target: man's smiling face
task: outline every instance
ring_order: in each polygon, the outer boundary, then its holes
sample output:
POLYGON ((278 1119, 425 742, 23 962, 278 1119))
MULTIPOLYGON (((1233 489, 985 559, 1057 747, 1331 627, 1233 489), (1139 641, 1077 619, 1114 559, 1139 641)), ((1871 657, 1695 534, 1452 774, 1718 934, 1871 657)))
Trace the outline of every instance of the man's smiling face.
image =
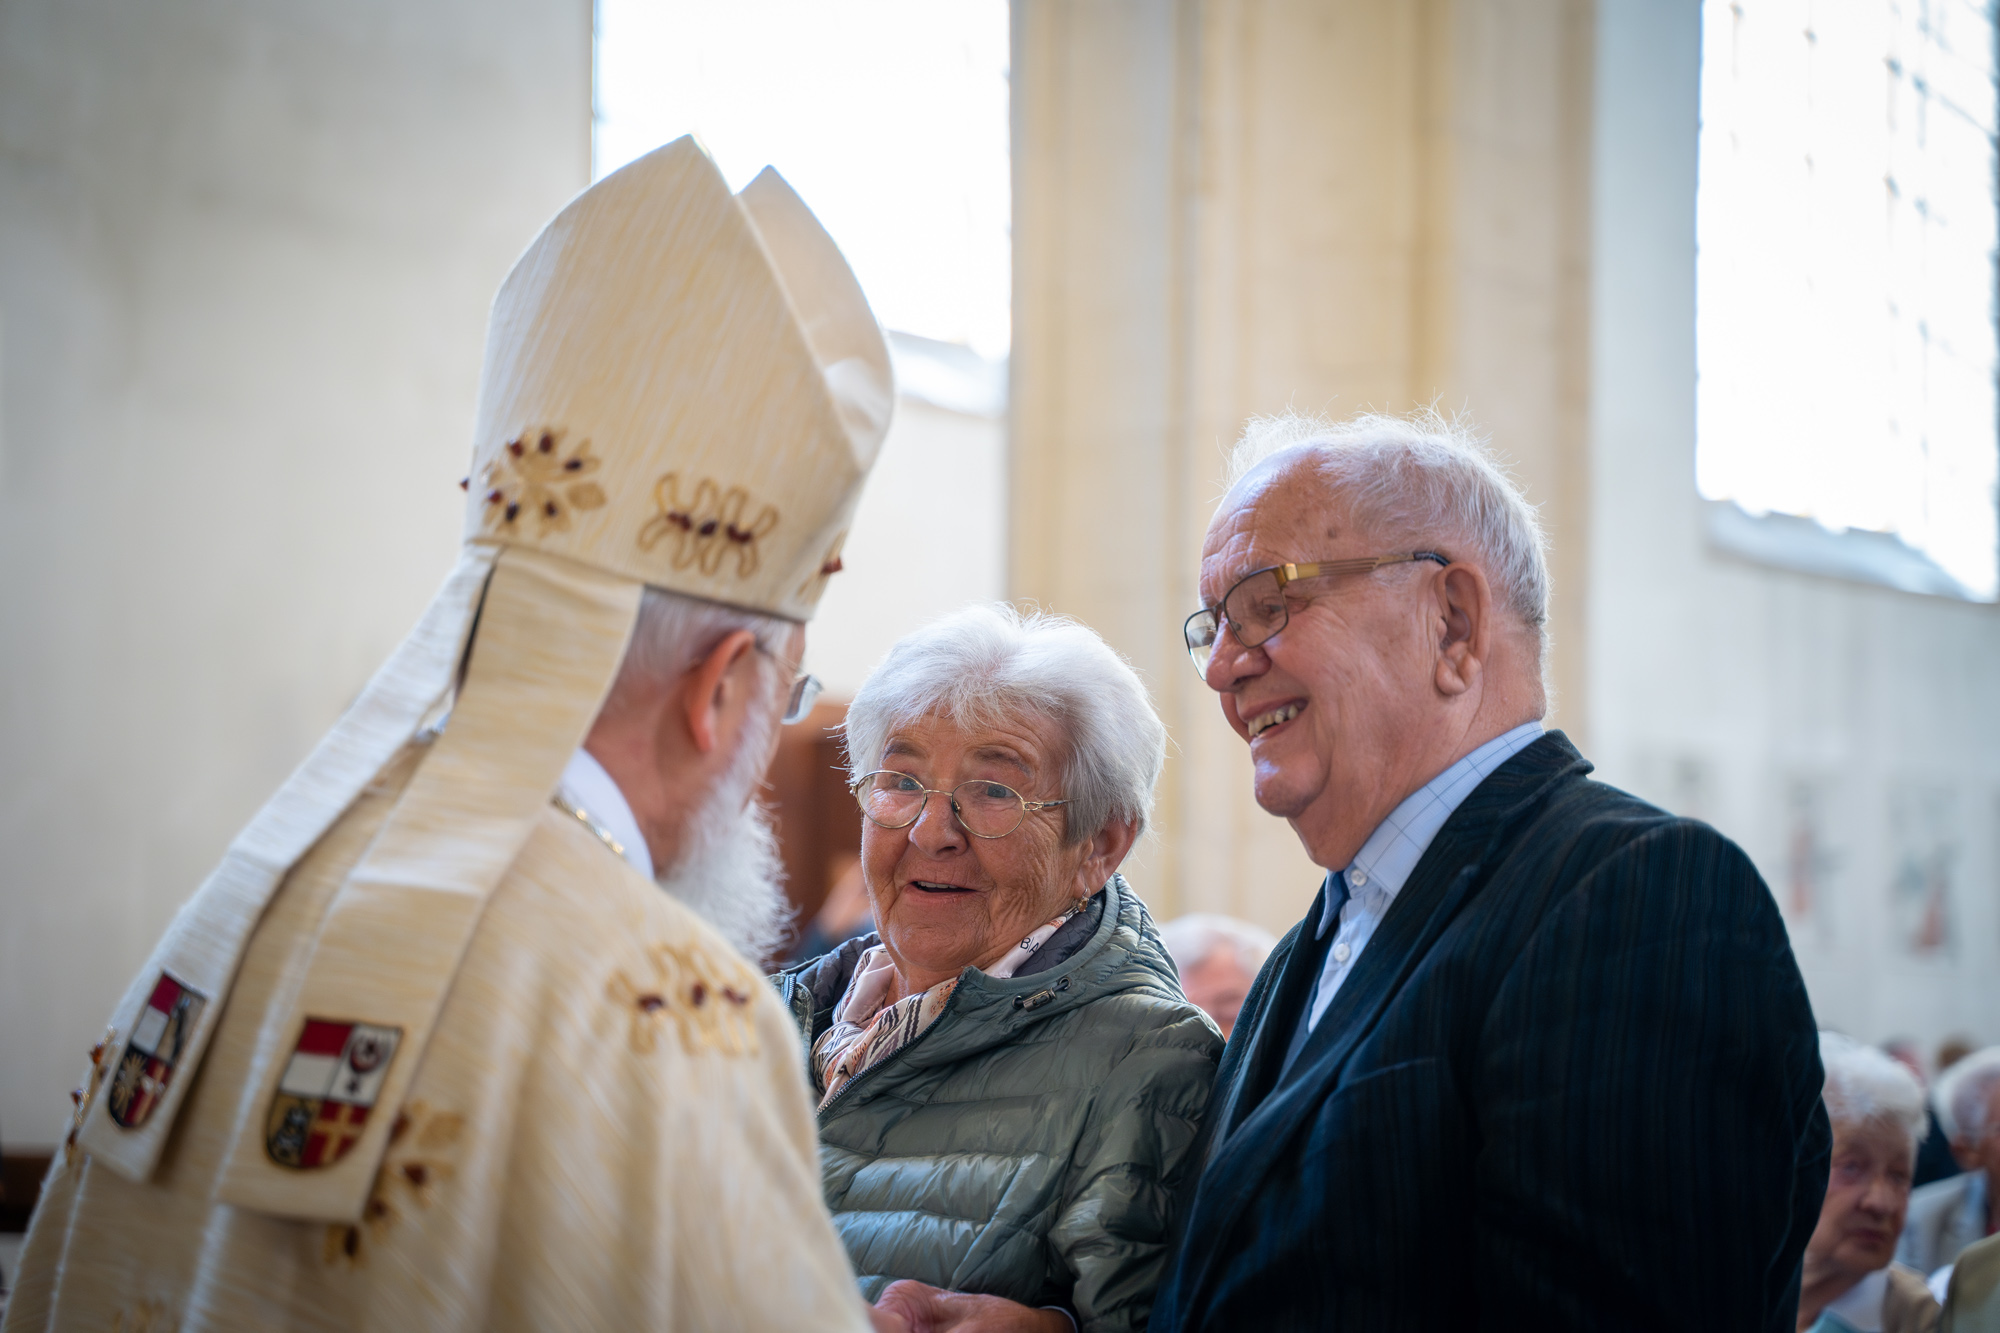
MULTIPOLYGON (((1251 747, 1256 798, 1263 808, 1290 821, 1316 862, 1335 869, 1352 857, 1368 834, 1409 793, 1430 779, 1437 745, 1424 742, 1443 723, 1433 678, 1444 619, 1436 596, 1425 595, 1443 571, 1429 562, 1388 566, 1376 573, 1303 580, 1285 589, 1290 618, 1286 627, 1256 648, 1243 649, 1230 626, 1221 631, 1206 674, 1229 724, 1251 747)), ((1277 454, 1244 476, 1222 502, 1204 542, 1200 590, 1203 604, 1215 608, 1239 578, 1272 565, 1339 560, 1407 550, 1416 534, 1371 532, 1351 519, 1347 506, 1318 479, 1309 456, 1295 450, 1277 454)))

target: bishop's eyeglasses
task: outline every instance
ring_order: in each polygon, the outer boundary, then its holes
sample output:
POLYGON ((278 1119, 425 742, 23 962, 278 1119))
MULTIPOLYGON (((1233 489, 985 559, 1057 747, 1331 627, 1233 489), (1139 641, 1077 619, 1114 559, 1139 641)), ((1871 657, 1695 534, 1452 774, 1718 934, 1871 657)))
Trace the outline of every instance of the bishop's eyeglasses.
POLYGON ((1219 608, 1202 608, 1188 617, 1184 625, 1184 639, 1192 662, 1204 678, 1223 624, 1229 624, 1238 643, 1245 648, 1256 648, 1285 628, 1289 619, 1289 603, 1284 593, 1289 584, 1305 579, 1347 574, 1364 574, 1391 565, 1427 560, 1448 567, 1449 558, 1434 551, 1415 551, 1316 563, 1288 563, 1255 570, 1236 582, 1223 597, 1219 608))
POLYGON ((980 779, 968 780, 947 791, 927 788, 913 776, 892 770, 879 770, 862 775, 850 785, 865 817, 885 829, 903 829, 917 822, 930 795, 944 795, 966 832, 987 841, 1004 837, 1020 827, 1027 813, 1067 805, 1068 800, 1030 801, 1002 782, 980 779))

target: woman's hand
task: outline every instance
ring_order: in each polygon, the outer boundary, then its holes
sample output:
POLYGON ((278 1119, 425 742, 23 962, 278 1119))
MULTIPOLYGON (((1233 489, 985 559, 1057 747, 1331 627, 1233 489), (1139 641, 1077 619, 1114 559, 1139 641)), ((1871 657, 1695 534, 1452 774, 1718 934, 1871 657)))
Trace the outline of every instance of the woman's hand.
POLYGON ((894 1329, 898 1318, 907 1333, 1062 1333, 1072 1333, 1074 1323, 1060 1311, 1032 1308, 1000 1297, 945 1291, 914 1280, 901 1280, 889 1285, 873 1308, 879 1329, 894 1329))

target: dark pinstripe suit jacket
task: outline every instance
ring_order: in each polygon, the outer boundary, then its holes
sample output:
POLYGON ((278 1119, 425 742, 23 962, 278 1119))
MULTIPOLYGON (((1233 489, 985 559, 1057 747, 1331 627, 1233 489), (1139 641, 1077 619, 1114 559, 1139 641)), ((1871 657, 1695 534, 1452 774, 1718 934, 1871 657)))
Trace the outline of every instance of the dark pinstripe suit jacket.
POLYGON ((1791 1330, 1796 1316, 1800 1259, 1823 1199, 1830 1145, 1813 1017, 1775 903, 1745 854, 1707 826, 1675 817, 1585 777, 1590 767, 1560 733, 1549 733, 1488 776, 1440 830, 1290 1070, 1279 1069, 1325 947, 1302 925, 1280 942, 1246 1003, 1216 1079, 1201 1174, 1183 1194, 1180 1233, 1152 1315, 1151 1331, 1284 1329, 1791 1330))

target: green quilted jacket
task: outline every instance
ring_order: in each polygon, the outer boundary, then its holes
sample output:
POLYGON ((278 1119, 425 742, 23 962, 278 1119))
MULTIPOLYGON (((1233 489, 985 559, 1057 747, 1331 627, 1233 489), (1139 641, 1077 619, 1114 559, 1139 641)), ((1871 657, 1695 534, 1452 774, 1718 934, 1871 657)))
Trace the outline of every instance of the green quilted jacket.
MULTIPOLYGON (((1067 942, 1060 933, 1045 945, 1042 969, 1001 981, 968 967, 939 1019, 908 1047, 856 1077, 819 1117, 824 1195, 869 1300, 898 1278, 1071 1310, 1085 1333, 1144 1329, 1166 1255, 1173 1201, 1203 1114, 1224 1040, 1211 1022, 1187 1001, 1151 918, 1121 876, 1113 876, 1067 942)), ((823 1031, 871 935, 772 978, 808 1044, 823 1031)))

